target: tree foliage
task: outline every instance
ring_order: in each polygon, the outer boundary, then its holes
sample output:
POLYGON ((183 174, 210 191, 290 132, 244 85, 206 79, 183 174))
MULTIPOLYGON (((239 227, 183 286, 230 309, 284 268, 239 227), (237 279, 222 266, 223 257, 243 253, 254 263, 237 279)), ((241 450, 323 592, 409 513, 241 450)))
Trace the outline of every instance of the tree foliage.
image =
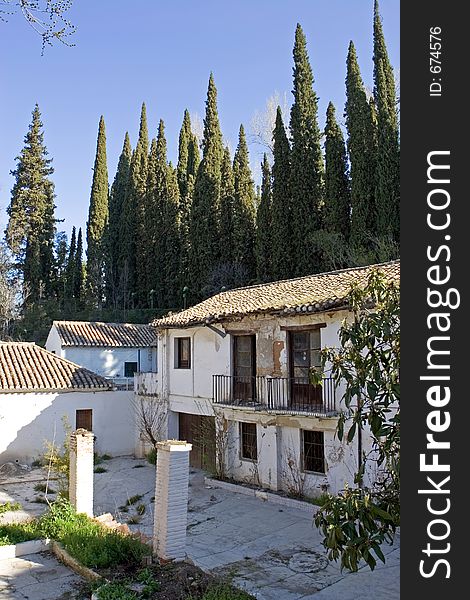
POLYGON ((259 281, 264 282, 270 281, 272 276, 272 264, 271 260, 272 252, 271 242, 272 222, 272 183, 271 170, 267 155, 265 152, 261 166, 262 170, 262 179, 259 204, 257 209, 256 218, 256 247, 257 269, 257 277, 259 281))
POLYGON ((323 543, 331 560, 341 560, 341 566, 356 571, 362 559, 374 570, 377 559, 386 562, 380 547, 384 541, 391 542, 396 528, 400 521, 400 392, 399 370, 400 364, 400 298, 398 285, 388 282, 379 269, 370 275, 366 288, 355 285, 350 292, 349 299, 353 317, 352 321, 345 320, 339 332, 340 349, 326 349, 323 353, 323 363, 331 365, 331 374, 337 385, 346 382, 346 389, 343 397, 344 409, 339 418, 337 433, 340 440, 345 436, 348 443, 361 436, 363 431, 370 432, 373 444, 371 453, 362 452, 355 480, 357 487, 348 487, 336 496, 330 496, 315 517, 315 523, 324 535, 323 543), (376 481, 369 476, 377 471, 376 481))

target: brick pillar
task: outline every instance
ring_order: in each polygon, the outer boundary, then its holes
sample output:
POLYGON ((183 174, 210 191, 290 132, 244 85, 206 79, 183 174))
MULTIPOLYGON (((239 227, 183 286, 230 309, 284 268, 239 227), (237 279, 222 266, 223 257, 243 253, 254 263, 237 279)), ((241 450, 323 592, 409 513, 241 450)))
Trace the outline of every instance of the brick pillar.
POLYGON ((192 445, 184 441, 170 440, 157 443, 157 454, 154 535, 153 546, 154 552, 159 558, 181 560, 185 559, 189 473, 189 455, 192 445))
POLYGON ((93 489, 94 467, 94 434, 84 429, 79 429, 71 434, 70 441, 70 462, 69 485, 69 500, 78 513, 84 513, 93 517, 93 489))

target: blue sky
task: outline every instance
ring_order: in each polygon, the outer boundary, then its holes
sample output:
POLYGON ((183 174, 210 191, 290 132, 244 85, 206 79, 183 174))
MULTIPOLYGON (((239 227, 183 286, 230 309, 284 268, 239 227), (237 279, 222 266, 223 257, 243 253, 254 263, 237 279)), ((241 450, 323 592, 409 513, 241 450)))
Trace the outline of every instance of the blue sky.
MULTIPOLYGON (((217 0, 76 0, 69 17, 77 27, 73 49, 57 44, 41 55, 41 40, 19 16, 11 16, 8 23, 0 23, 0 198, 0 225, 3 232, 13 179, 9 173, 22 146, 35 102, 39 102, 45 130, 45 142, 53 161, 56 191, 57 217, 66 221, 58 226, 69 233, 73 225, 84 226, 86 222, 99 117, 103 114, 106 122, 108 146, 108 165, 111 184, 126 129, 135 145, 141 102, 146 101, 150 135, 155 135, 159 118, 165 121, 170 160, 176 161, 177 138, 185 107, 203 117, 208 75, 213 70, 218 91, 219 113, 224 136, 235 149, 240 122, 249 132, 251 119, 256 111, 262 111, 268 98, 276 91, 292 99, 292 48, 296 23, 300 22, 305 32, 319 100, 319 121, 322 128, 328 101, 333 100, 340 116, 344 106, 345 62, 349 40, 353 40, 357 48, 362 74, 366 84, 372 87, 372 0, 239 0, 232 2, 217 0)), ((380 6, 388 49, 395 71, 399 69, 399 0, 382 0, 380 6)), ((252 163, 257 163, 259 147, 251 146, 252 163)))

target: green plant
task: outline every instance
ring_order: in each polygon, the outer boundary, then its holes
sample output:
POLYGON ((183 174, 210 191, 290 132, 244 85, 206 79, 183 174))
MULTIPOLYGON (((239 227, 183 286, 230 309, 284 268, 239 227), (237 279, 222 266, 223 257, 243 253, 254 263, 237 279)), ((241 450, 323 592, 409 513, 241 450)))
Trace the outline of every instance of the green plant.
POLYGON ((308 499, 309 502, 315 505, 321 506, 325 505, 325 503, 329 501, 330 495, 326 493, 322 493, 320 496, 311 498, 308 499))
POLYGON ((104 473, 108 471, 109 470, 104 467, 103 467, 97 466, 99 467, 94 468, 94 473, 104 473))
POLYGON ((146 506, 143 504, 139 504, 136 508, 136 513, 137 511, 138 515, 144 515, 146 511, 146 506))
POLYGON ((94 591, 99 600, 137 600, 138 597, 135 592, 131 591, 126 585, 118 582, 113 582, 102 585, 94 591))
POLYGON ((37 522, 33 520, 34 521, 30 521, 14 524, 8 524, 0 525, 0 546, 15 544, 35 539, 40 539, 41 536, 37 528, 37 522))
POLYGON ((39 483, 34 486, 34 490, 37 492, 49 493, 50 494, 55 494, 56 492, 53 488, 44 483, 39 483))
POLYGON ((11 511, 18 511, 22 509, 22 507, 20 503, 7 501, 8 502, 2 503, 0 505, 0 514, 11 511))
POLYGON ((104 453, 106 454, 101 455, 101 459, 104 461, 107 461, 112 459, 113 457, 111 455, 104 453))
POLYGON ((157 452, 155 448, 153 448, 146 454, 146 458, 149 463, 153 465, 156 465, 157 456, 157 452))
POLYGON ((52 442, 47 440, 44 442, 45 450, 44 454, 41 458, 42 463, 47 466, 57 479, 60 492, 64 491, 68 489, 68 483, 70 463, 70 437, 72 430, 71 426, 66 415, 65 414, 62 418, 63 427, 65 432, 64 441, 61 448, 52 442))
POLYGON ((222 583, 209 586, 208 588, 200 600, 253 600, 253 596, 242 590, 237 589, 233 587, 227 583, 222 583))
POLYGON ((141 598, 151 598, 154 593, 160 589, 160 585, 158 581, 154 577, 154 573, 148 568, 144 568, 138 575, 136 579, 140 583, 145 585, 141 593, 141 598))
POLYGON ((136 495, 131 496, 126 502, 126 506, 130 506, 135 504, 140 501, 143 497, 143 495, 136 494, 136 495))
POLYGON ((127 521, 128 524, 139 524, 141 521, 141 517, 138 515, 134 515, 130 517, 129 518, 127 521))
POLYGON ((40 458, 36 458, 38 459, 33 460, 31 464, 32 469, 33 468, 37 468, 45 466, 44 465, 44 463, 42 459, 40 458))
POLYGON ((43 504, 47 504, 47 500, 42 496, 35 496, 35 497, 33 500, 34 503, 43 504))

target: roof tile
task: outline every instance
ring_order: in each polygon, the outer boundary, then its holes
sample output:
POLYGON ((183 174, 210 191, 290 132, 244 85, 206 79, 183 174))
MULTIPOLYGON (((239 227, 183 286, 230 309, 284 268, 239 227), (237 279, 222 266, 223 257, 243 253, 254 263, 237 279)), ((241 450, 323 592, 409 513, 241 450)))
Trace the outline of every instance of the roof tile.
POLYGON ((157 342, 154 331, 149 325, 145 324, 113 323, 78 321, 53 321, 60 337, 62 346, 129 347, 143 347, 154 346, 157 342))

